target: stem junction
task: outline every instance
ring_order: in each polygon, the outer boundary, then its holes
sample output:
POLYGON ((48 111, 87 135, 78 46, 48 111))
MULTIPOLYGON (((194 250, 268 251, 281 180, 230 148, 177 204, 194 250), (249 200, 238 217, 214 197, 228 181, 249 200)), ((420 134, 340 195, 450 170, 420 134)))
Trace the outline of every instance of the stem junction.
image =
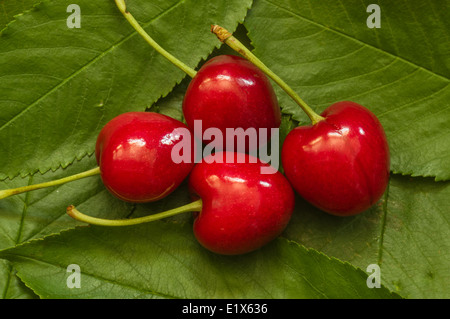
POLYGON ((311 121, 313 125, 324 119, 323 117, 319 115, 310 108, 290 86, 286 84, 283 80, 272 71, 258 58, 238 40, 228 31, 224 28, 214 24, 211 28, 211 32, 215 34, 221 42, 226 44, 245 58, 251 62, 260 69, 283 89, 303 110, 307 114, 311 121))

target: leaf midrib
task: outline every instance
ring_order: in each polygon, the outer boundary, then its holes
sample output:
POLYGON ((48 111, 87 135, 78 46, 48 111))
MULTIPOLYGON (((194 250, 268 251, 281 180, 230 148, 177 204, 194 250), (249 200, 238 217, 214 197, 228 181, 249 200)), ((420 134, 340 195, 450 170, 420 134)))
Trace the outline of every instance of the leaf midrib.
MULTIPOLYGON (((178 299, 181 297, 179 297, 157 292, 140 287, 136 287, 129 284, 125 284, 122 282, 101 276, 88 272, 83 271, 83 275, 89 276, 100 281, 106 282, 111 284, 129 288, 145 294, 149 294, 165 298, 178 299)), ((48 261, 20 254, 15 253, 13 254, 6 254, 13 257, 20 258, 31 261, 49 265, 63 270, 67 268, 57 263, 52 263, 48 261)), ((20 279, 24 282, 27 282, 20 276, 20 270, 17 274, 20 279)))
POLYGON ((357 38, 351 36, 343 32, 324 25, 320 23, 303 16, 296 12, 291 11, 291 10, 273 2, 269 0, 262 0, 267 3, 282 10, 287 12, 305 21, 334 33, 351 40, 369 48, 398 59, 406 64, 413 66, 411 67, 419 68, 445 81, 449 81, 450 79, 425 67, 419 65, 414 62, 410 61, 405 58, 379 48, 371 44, 369 44, 357 38))

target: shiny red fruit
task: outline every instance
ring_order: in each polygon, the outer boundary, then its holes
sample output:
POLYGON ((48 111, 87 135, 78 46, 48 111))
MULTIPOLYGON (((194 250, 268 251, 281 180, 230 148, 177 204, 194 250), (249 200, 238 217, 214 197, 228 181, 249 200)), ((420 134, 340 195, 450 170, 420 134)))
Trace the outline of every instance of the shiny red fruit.
POLYGON ((150 112, 130 112, 119 115, 106 124, 99 134, 96 145, 96 157, 101 173, 101 177, 106 188, 120 199, 131 202, 149 202, 158 200, 168 195, 187 177, 193 166, 193 162, 176 164, 172 159, 171 154, 173 146, 184 138, 193 138, 184 136, 180 128, 188 129, 184 123, 164 115, 150 112))
MULTIPOLYGON (((198 138, 208 143, 210 139, 203 139, 205 130, 209 128, 219 128, 224 138, 226 134, 226 128, 241 128, 245 130, 255 127, 257 134, 259 129, 267 129, 267 135, 270 139, 271 128, 279 128, 281 121, 281 114, 277 99, 270 81, 263 72, 250 62, 243 58, 231 55, 221 55, 211 59, 202 66, 187 88, 183 103, 183 113, 189 127, 194 131, 194 120, 201 120, 202 127, 201 136, 195 132, 198 138)), ((223 140, 222 144, 226 150, 234 151, 237 149, 225 146, 227 141, 223 140)))
POLYGON ((357 103, 346 101, 333 104, 320 115, 325 118, 314 125, 297 127, 288 134, 282 146, 282 163, 285 174, 294 188, 303 198, 322 210, 335 215, 344 216, 354 215, 365 211, 377 202, 385 191, 389 180, 390 164, 389 148, 385 133, 380 122, 372 112, 357 103))
MULTIPOLYGON (((221 254, 230 255, 243 254, 258 249, 280 235, 287 225, 289 221, 294 208, 294 192, 287 179, 279 172, 272 174, 261 174, 261 167, 268 165, 261 162, 257 159, 246 154, 240 154, 234 153, 235 162, 221 163, 216 162, 208 163, 210 157, 205 158, 202 162, 195 166, 189 178, 189 187, 196 198, 201 198, 203 204, 201 212, 197 214, 193 227, 196 238, 208 250, 221 254), (237 163, 238 156, 244 163, 237 163), (250 159, 256 162, 251 164, 250 159)), ((218 153, 222 155, 227 153, 218 153)))

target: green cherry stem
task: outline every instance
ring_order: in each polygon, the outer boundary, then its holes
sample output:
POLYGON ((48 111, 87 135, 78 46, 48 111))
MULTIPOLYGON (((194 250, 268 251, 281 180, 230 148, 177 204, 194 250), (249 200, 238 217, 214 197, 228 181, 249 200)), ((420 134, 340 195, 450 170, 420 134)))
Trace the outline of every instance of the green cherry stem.
POLYGON ((63 178, 51 181, 38 184, 30 185, 17 188, 4 190, 0 190, 0 200, 10 196, 30 191, 59 185, 67 183, 73 181, 78 180, 83 178, 100 174, 100 170, 98 166, 96 168, 80 173, 63 178))
POLYGON ((148 35, 148 34, 140 25, 132 15, 131 13, 127 11, 126 7, 125 0, 115 0, 117 6, 121 12, 133 28, 144 38, 146 42, 150 45, 158 52, 171 62, 173 64, 183 71, 192 78, 196 75, 197 72, 179 60, 164 49, 148 35))
POLYGON ((313 125, 325 118, 319 115, 310 108, 290 86, 286 84, 283 80, 272 71, 258 58, 228 31, 224 28, 215 24, 211 28, 211 32, 215 34, 221 42, 226 44, 245 58, 251 62, 260 69, 283 89, 303 110, 307 114, 311 121, 313 125))
POLYGON ((179 214, 187 212, 198 212, 202 210, 202 201, 201 199, 186 205, 163 212, 150 215, 142 217, 127 219, 117 219, 115 220, 98 218, 86 215, 77 210, 73 205, 67 207, 67 214, 76 220, 86 223, 94 225, 103 226, 126 226, 135 225, 158 220, 179 214))

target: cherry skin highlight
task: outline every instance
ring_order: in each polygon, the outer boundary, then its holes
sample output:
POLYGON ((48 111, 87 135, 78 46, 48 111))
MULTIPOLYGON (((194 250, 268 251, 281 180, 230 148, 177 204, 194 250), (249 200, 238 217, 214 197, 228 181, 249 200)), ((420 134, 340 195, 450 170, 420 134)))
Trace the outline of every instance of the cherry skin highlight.
MULTIPOLYGON (((196 136, 207 143, 208 139, 204 140, 203 132, 209 128, 219 128, 224 138, 226 133, 226 128, 241 128, 245 130, 255 128, 258 134, 260 128, 267 129, 267 139, 270 140, 271 128, 279 128, 281 121, 281 114, 277 99, 272 86, 266 75, 252 63, 241 57, 230 55, 221 55, 211 59, 202 66, 190 83, 186 91, 183 103, 183 113, 189 127, 194 131, 194 120, 201 120, 202 126, 201 136, 196 136)), ((233 147, 229 141, 222 141, 225 150, 236 151, 236 140, 233 147)))
POLYGON ((175 164, 171 157, 172 147, 184 138, 192 138, 192 134, 185 136, 181 133, 180 128, 188 129, 186 125, 179 121, 161 114, 150 112, 128 112, 115 117, 103 127, 97 139, 95 153, 100 170, 103 183, 109 191, 120 199, 131 202, 152 202, 165 197, 175 190, 188 175, 194 164, 193 160, 188 163, 175 164))
POLYGON ((232 163, 223 161, 222 163, 214 162, 208 163, 212 156, 223 156, 224 160, 227 153, 218 153, 207 157, 193 169, 189 178, 189 186, 194 198, 202 198, 202 210, 195 215, 193 230, 197 239, 205 248, 218 254, 231 255, 243 254, 257 249, 279 236, 288 224, 294 208, 294 191, 286 178, 279 172, 272 174, 261 174, 261 167, 268 165, 249 155, 233 153, 236 160, 232 163), (245 163, 237 163, 238 158, 245 163), (250 163, 251 158, 256 163, 250 163))
POLYGON ((366 108, 354 102, 344 101, 333 104, 320 115, 325 118, 314 125, 297 127, 290 132, 283 143, 281 157, 285 174, 295 190, 306 200, 320 209, 331 214, 341 216, 349 216, 358 214, 368 209, 378 201, 385 191, 389 180, 390 164, 389 148, 385 133, 380 122, 373 113, 366 108))

